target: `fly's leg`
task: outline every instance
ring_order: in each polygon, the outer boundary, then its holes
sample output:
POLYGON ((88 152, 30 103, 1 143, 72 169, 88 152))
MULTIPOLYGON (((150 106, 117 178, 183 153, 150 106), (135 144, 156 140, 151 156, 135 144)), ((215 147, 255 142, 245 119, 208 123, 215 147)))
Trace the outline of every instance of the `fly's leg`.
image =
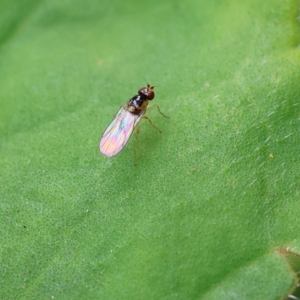
MULTIPOLYGON (((163 116, 167 118, 169 118, 169 117, 162 113, 158 105, 156 104, 154 104, 154 105, 150 107, 147 111, 148 111, 154 108, 157 108, 158 112, 163 116)), ((141 117, 148 120, 148 121, 151 125, 153 127, 161 133, 162 133, 161 130, 158 129, 149 118, 150 117, 145 116, 141 117)))
POLYGON ((169 118, 169 117, 162 113, 158 105, 156 104, 155 104, 148 109, 146 110, 148 111, 154 108, 157 108, 158 112, 163 116, 167 118, 169 118))
POLYGON ((159 130, 147 116, 143 116, 142 118, 147 120, 150 124, 151 126, 155 128, 155 129, 161 133, 162 133, 161 130, 159 130))

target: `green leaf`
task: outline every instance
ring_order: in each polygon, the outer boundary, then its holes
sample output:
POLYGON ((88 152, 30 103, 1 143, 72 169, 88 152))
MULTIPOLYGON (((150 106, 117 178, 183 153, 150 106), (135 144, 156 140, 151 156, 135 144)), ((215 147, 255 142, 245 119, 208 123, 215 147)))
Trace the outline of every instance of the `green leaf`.
POLYGON ((300 253, 299 225, 299 142, 300 108, 299 69, 300 65, 298 7, 294 0, 168 1, 61 1, 2 1, 0 6, 0 106, 1 266, 0 285, 1 299, 280 299, 290 292, 297 279, 277 249, 288 247, 300 253), (154 124, 163 131, 162 135, 142 120, 138 142, 133 138, 120 154, 112 158, 103 157, 98 150, 99 138, 119 108, 147 81, 155 87, 156 96, 153 101, 170 119, 163 118, 153 109, 148 115, 154 124), (134 163, 133 148, 137 153, 137 167, 134 163))

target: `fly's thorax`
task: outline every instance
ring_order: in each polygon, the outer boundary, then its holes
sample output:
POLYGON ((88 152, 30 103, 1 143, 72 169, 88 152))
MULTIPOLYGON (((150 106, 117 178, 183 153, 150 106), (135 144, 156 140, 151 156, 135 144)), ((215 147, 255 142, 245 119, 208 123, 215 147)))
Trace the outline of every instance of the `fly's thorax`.
POLYGON ((149 101, 145 96, 141 95, 137 95, 133 97, 132 97, 127 104, 127 110, 132 113, 135 114, 140 114, 141 112, 145 112, 149 101))
POLYGON ((135 107, 139 107, 142 106, 143 102, 147 100, 145 96, 140 95, 136 95, 130 99, 129 102, 130 105, 135 107))

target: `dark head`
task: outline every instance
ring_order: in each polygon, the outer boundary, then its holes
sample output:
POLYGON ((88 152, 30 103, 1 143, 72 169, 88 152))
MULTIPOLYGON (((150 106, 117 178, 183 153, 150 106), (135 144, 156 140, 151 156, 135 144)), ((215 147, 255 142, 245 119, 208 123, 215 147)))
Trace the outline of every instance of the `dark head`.
POLYGON ((153 99, 155 95, 154 90, 154 86, 149 86, 151 85, 147 84, 147 87, 143 87, 139 89, 138 94, 141 96, 145 96, 148 100, 152 100, 153 99))

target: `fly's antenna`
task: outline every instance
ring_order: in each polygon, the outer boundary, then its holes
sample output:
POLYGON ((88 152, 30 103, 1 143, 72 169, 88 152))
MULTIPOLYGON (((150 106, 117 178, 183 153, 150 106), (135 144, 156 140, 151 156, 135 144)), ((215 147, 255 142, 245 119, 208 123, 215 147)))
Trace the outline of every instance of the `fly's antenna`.
POLYGON ((146 78, 144 77, 145 82, 146 80, 147 86, 153 87, 151 88, 157 87, 161 87, 156 85, 155 86, 151 86, 146 78))
POLYGON ((149 84, 147 79, 144 77, 145 82, 146 80, 147 86, 150 86, 150 84, 149 84))

